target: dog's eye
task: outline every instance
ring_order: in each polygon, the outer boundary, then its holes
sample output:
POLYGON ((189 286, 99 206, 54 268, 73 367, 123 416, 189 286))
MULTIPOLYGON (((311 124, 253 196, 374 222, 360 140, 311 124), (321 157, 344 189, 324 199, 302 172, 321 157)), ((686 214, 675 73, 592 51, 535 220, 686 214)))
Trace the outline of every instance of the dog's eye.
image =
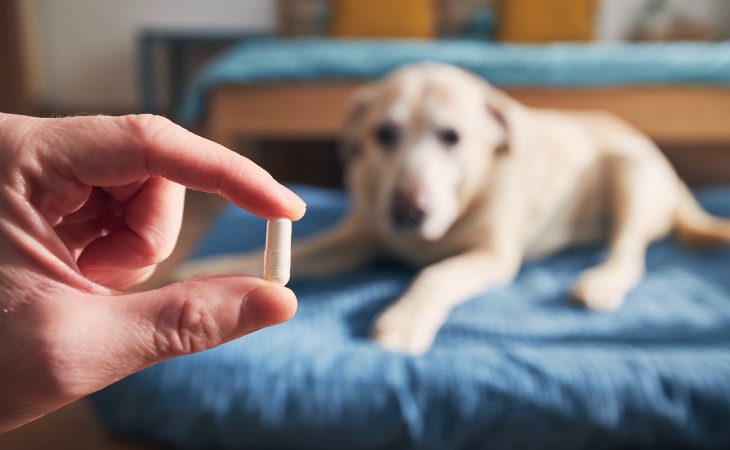
POLYGON ((456 145, 459 141, 460 138, 457 132, 453 129, 445 129, 438 132, 438 137, 441 142, 446 145, 450 147, 456 145))
POLYGON ((398 128, 394 125, 390 123, 385 123, 378 126, 375 131, 375 138, 377 142, 383 149, 387 150, 391 150, 397 145, 399 138, 399 132, 398 128))

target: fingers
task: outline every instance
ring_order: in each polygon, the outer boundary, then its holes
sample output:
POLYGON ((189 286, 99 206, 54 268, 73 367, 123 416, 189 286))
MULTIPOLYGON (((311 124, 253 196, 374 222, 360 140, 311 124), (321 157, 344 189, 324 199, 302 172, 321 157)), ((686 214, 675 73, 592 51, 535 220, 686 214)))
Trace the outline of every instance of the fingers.
POLYGON ((78 258, 77 263, 82 273, 93 280, 94 272, 114 270, 133 270, 159 263, 168 257, 174 248, 181 227, 184 201, 184 187, 160 177, 154 177, 148 179, 129 200, 122 220, 124 225, 110 231, 107 235, 98 237, 88 244, 78 258))
POLYGON ((124 270, 118 269, 108 269, 92 270, 85 274, 86 278, 108 288, 118 290, 124 290, 138 285, 148 280, 154 273, 157 270, 158 264, 154 264, 149 266, 136 269, 128 269, 124 270))
POLYGON ((157 116, 103 117, 55 118, 49 127, 63 130, 55 134, 46 132, 46 140, 51 141, 51 146, 61 148, 62 152, 52 153, 63 160, 71 174, 81 182, 94 186, 123 186, 147 176, 160 176, 194 189, 220 194, 238 206, 264 218, 280 215, 297 221, 305 212, 305 205, 297 196, 274 180, 268 173, 247 159, 213 142, 193 134, 165 119, 157 116))
POLYGON ((3 331, 10 331, 9 336, 15 336, 14 345, 0 347, 2 382, 0 386, 0 432, 5 431, 105 387, 118 380, 153 364, 174 357, 209 349, 243 335, 290 319, 296 310, 296 298, 290 290, 251 277, 235 276, 191 280, 153 291, 118 295, 89 295, 63 288, 54 290, 51 295, 41 289, 41 302, 47 306, 40 313, 30 306, 18 312, 31 321, 9 321, 3 331), (41 320, 34 328, 31 320, 41 320))
POLYGON ((115 349, 125 360, 122 365, 129 373, 163 360, 212 348, 248 333, 289 320, 296 310, 296 298, 290 290, 252 277, 231 276, 196 279, 170 285, 154 291, 124 295, 110 301, 94 303, 94 307, 105 309, 104 313, 97 316, 110 318, 110 323, 104 325, 106 335, 113 336, 111 346, 123 344, 123 348, 115 349))

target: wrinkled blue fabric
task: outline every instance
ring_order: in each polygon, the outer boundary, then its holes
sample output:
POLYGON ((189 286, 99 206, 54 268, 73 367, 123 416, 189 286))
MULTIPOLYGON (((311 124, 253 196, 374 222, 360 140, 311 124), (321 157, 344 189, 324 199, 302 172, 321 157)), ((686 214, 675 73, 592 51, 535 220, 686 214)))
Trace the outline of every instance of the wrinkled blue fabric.
POLYGON ((672 84, 730 85, 730 41, 718 43, 624 44, 581 44, 515 45, 466 40, 425 42, 413 41, 280 40, 258 39, 241 44, 216 59, 199 73, 177 117, 182 123, 192 123, 200 119, 205 110, 208 93, 217 86, 233 84, 300 83, 368 80, 380 77, 402 65, 424 61, 436 61, 461 66, 500 86, 559 86, 563 87, 672 84))
MULTIPOLYGON (((647 277, 629 294, 625 307, 612 315, 590 312, 567 301, 570 288, 579 271, 601 260, 602 249, 573 250, 541 262, 526 264, 510 286, 484 294, 454 309, 430 352, 421 358, 386 352, 365 338, 374 316, 404 290, 415 272, 396 263, 382 263, 350 275, 289 284, 299 297, 299 311, 291 322, 247 336, 215 349, 153 366, 90 397, 101 420, 113 431, 132 438, 186 448, 253 449, 505 449, 730 448, 730 248, 700 253, 689 251, 668 240, 650 246, 647 277)), ((196 254, 202 256, 255 248, 264 242, 265 222, 229 206, 212 226, 196 254)), ((311 234, 336 222, 347 206, 343 195, 334 191, 301 187, 296 189, 309 205, 306 217, 294 226, 296 236, 311 234)), ((730 188, 701 192, 700 201, 715 214, 730 216, 730 188)))

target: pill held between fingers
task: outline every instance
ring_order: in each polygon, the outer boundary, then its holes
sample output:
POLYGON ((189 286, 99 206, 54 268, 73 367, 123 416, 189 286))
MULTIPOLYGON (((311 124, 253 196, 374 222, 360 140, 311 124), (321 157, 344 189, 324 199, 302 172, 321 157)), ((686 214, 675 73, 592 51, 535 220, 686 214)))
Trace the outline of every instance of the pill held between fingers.
POLYGON ((273 218, 268 220, 267 225, 265 251, 264 256, 263 279, 282 286, 286 285, 290 277, 292 221, 286 218, 273 218))

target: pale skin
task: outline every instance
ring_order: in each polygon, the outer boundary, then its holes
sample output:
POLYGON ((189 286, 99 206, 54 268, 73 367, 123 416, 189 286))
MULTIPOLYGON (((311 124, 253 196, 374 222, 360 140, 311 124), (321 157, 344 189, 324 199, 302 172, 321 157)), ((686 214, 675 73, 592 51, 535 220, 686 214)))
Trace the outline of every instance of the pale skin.
POLYGON ((279 216, 297 220, 305 213, 305 204, 263 170, 241 156, 155 116, 97 117, 46 119, 0 114, 0 365, 0 432, 10 430, 160 361, 208 349, 257 330, 289 320, 296 310, 296 298, 290 290, 254 277, 230 275, 194 279, 146 292, 128 293, 123 290, 147 279, 172 251, 181 226, 185 187, 217 194, 263 218, 279 216))

